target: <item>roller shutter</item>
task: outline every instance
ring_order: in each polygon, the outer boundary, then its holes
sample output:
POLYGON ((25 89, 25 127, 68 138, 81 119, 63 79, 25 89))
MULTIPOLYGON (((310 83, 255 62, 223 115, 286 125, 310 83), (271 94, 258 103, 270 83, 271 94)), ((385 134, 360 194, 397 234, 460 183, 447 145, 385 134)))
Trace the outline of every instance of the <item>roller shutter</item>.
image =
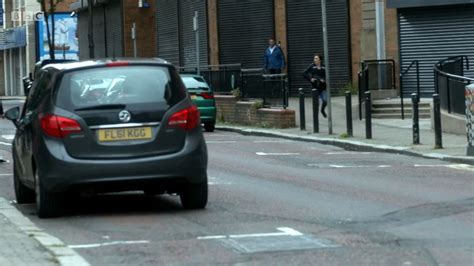
POLYGON ((206 0, 197 0, 193 1, 185 0, 181 0, 179 8, 180 28, 180 62, 182 66, 191 66, 196 65, 196 44, 195 33, 193 29, 193 19, 195 11, 198 11, 199 22, 200 52, 200 65, 208 65, 208 37, 206 0))
POLYGON ((157 19, 157 27, 158 35, 157 33, 158 56, 170 62, 175 65, 180 65, 179 31, 180 28, 179 23, 178 10, 179 2, 175 0, 157 0, 157 11, 156 15, 157 19))
POLYGON ((101 7, 95 7, 93 13, 93 28, 94 34, 93 32, 94 42, 94 53, 95 58, 104 58, 105 56, 105 40, 104 21, 103 6, 99 6, 101 7))
POLYGON ((82 60, 89 59, 88 35, 88 12, 86 11, 82 11, 78 13, 78 29, 77 29, 79 48, 79 59, 82 60))
MULTIPOLYGON (((399 19, 400 37, 400 60, 402 69, 406 69, 410 65, 413 60, 419 60, 420 64, 420 84, 422 97, 430 97, 434 92, 434 86, 433 67, 437 62, 450 56, 467 55, 471 61, 474 61, 474 5, 462 5, 458 6, 447 6, 432 8, 422 7, 424 8, 399 9, 398 15, 399 19)), ((408 75, 404 78, 404 86, 405 96, 416 91, 416 76, 414 71, 410 71, 408 75)), ((474 77, 474 71, 471 70, 464 73, 468 76, 474 77)))
MULTIPOLYGON (((321 1, 309 0, 287 0, 287 13, 288 65, 290 89, 293 94, 300 88, 310 89, 308 82, 302 78, 302 74, 307 67, 312 63, 313 56, 316 52, 324 56, 324 49, 322 31, 321 1)), ((328 36, 330 63, 331 85, 333 89, 340 89, 345 87, 351 80, 350 38, 349 21, 348 4, 347 0, 333 0, 327 2, 328 36)))
POLYGON ((268 39, 274 35, 274 9, 273 0, 247 0, 243 1, 229 0, 219 0, 218 5, 219 41, 220 63, 225 64, 242 63, 244 68, 258 68, 263 67, 263 58, 265 50, 268 45, 268 39))
POLYGON ((114 56, 119 57, 124 55, 123 42, 123 26, 122 9, 120 1, 114 1, 106 6, 106 16, 107 22, 106 20, 107 36, 107 56, 110 57, 114 56))

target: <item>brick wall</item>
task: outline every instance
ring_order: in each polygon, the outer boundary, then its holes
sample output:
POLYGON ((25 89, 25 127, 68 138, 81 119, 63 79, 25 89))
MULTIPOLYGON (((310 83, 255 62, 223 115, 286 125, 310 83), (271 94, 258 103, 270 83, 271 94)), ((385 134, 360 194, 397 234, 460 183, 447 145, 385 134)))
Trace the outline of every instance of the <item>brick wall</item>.
POLYGON ((138 0, 122 0, 123 10, 123 30, 124 52, 124 56, 129 57, 133 57, 133 42, 131 38, 131 31, 134 21, 136 24, 137 50, 137 57, 153 57, 157 55, 156 35, 157 33, 155 19, 156 1, 148 1, 150 8, 138 8, 138 0))
POLYGON ((276 41, 281 43, 281 47, 285 56, 285 60, 286 59, 288 58, 287 49, 287 31, 286 4, 286 0, 274 0, 274 8, 275 26, 275 30, 276 34, 275 37, 276 41))
MULTIPOLYGON (((75 0, 63 0, 57 4, 56 8, 56 12, 70 12, 70 4, 71 4, 77 1, 75 0)), ((49 12, 50 0, 46 0, 46 6, 47 12, 49 12)), ((57 0, 54 0, 54 2, 58 2, 57 0)))
POLYGON ((294 110, 286 109, 271 109, 263 108, 257 109, 257 103, 250 101, 238 101, 234 96, 224 95, 215 95, 217 110, 217 120, 220 122, 225 122, 248 126, 268 127, 277 128, 291 128, 296 126, 295 119, 296 119, 294 110))
POLYGON ((208 8, 208 29, 209 57, 211 65, 219 65, 219 43, 218 26, 217 15, 218 17, 217 10, 217 0, 208 0, 207 6, 208 8))

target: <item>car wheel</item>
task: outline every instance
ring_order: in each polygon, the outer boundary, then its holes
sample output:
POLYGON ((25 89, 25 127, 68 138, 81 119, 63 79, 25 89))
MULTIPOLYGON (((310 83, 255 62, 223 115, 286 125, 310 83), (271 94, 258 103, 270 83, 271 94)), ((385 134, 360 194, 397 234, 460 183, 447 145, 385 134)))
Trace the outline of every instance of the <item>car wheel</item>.
POLYGON ((204 127, 207 132, 214 132, 215 128, 215 123, 206 123, 205 122, 204 127))
POLYGON ((16 200, 18 204, 33 203, 35 202, 35 192, 31 189, 27 187, 21 182, 17 173, 16 167, 14 165, 13 170, 13 177, 14 185, 16 200))
POLYGON ((208 199, 208 186, 207 181, 199 184, 189 184, 180 194, 182 204, 185 209, 203 209, 206 207, 208 199))
POLYGON ((58 193, 52 193, 46 190, 42 183, 40 176, 36 170, 35 175, 35 188, 37 209, 37 213, 40 218, 48 218, 60 216, 62 213, 62 195, 58 193))

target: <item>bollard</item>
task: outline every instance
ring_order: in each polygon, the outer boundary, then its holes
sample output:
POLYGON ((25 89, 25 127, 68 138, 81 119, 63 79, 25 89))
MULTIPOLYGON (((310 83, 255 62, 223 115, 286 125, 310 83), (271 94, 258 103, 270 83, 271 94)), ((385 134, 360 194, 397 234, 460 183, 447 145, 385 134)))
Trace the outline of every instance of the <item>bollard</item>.
POLYGON ((435 148, 439 149, 443 148, 442 143, 442 133, 441 116, 440 103, 440 99, 439 94, 433 94, 433 99, 434 119, 435 140, 435 148))
POLYGON ((4 101, 0 99, 0 115, 4 115, 3 102, 4 101))
POLYGON ((372 126, 371 99, 371 95, 370 91, 366 91, 368 92, 365 92, 365 103, 366 129, 366 139, 372 139, 372 126))
POLYGON ((313 112, 313 132, 315 133, 319 133, 319 94, 317 90, 318 89, 312 89, 312 94, 313 112))
POLYGON ((412 128, 413 136, 413 144, 415 145, 420 144, 420 137, 419 118, 419 99, 417 93, 413 93, 411 94, 412 98, 412 114, 413 124, 412 128))
POLYGON ((351 102, 352 96, 350 91, 346 91, 345 93, 346 99, 346 119, 347 133, 349 137, 352 137, 353 135, 352 113, 352 104, 351 102))
POLYGON ((302 88, 300 88, 299 91, 300 110, 300 129, 302 130, 306 130, 305 119, 305 97, 304 92, 302 88))

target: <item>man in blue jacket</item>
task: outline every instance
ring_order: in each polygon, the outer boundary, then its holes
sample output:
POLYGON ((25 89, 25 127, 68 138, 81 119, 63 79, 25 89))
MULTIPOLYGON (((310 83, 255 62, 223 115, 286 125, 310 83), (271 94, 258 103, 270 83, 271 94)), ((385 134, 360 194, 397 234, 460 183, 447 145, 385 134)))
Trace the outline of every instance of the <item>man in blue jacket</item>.
POLYGON ((264 57, 264 68, 267 74, 280 74, 285 66, 285 60, 283 52, 279 46, 275 44, 275 40, 273 38, 269 39, 269 47, 266 49, 264 57))

